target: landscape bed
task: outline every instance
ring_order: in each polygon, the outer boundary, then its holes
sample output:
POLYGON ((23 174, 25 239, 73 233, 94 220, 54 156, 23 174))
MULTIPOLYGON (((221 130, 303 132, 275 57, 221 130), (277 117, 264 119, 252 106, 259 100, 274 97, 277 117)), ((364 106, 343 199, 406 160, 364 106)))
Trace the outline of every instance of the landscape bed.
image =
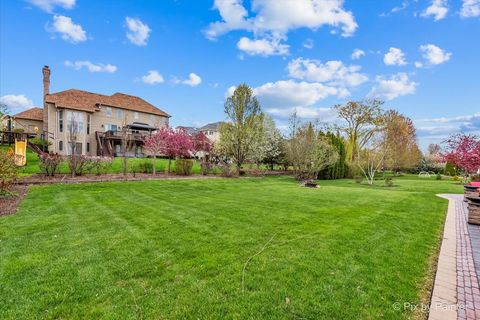
POLYGON ((31 186, 16 215, 0 217, 0 319, 36 318, 259 318, 354 319, 377 318, 399 319, 419 316, 410 310, 398 310, 393 304, 428 302, 428 289, 433 277, 431 273, 439 243, 447 206, 447 200, 436 197, 436 193, 462 193, 462 186, 453 182, 409 177, 396 179, 394 187, 368 186, 347 180, 319 181, 321 187, 316 189, 302 187, 290 177, 218 179, 97 183, 93 184, 31 186))

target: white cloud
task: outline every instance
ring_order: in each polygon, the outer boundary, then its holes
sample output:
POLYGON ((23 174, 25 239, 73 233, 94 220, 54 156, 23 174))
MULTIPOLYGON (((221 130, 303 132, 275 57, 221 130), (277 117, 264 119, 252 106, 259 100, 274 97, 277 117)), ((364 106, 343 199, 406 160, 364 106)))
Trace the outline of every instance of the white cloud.
POLYGON ((388 52, 384 55, 384 60, 383 60, 386 65, 406 65, 405 56, 401 49, 397 48, 391 47, 388 52))
MULTIPOLYGON (((310 106, 321 100, 330 96, 343 95, 344 91, 334 87, 324 85, 320 83, 300 82, 292 80, 269 82, 258 87, 254 88, 254 93, 265 108, 277 108, 310 106)), ((232 90, 230 87, 228 91, 232 90)))
POLYGON ((314 30, 326 25, 341 29, 343 36, 350 36, 354 33, 358 26, 351 12, 347 11, 343 8, 343 0, 303 0, 289 1, 267 0, 253 0, 251 4, 251 17, 247 10, 243 5, 242 0, 214 0, 214 8, 218 10, 222 20, 210 23, 208 27, 204 32, 206 37, 212 40, 233 30, 244 30, 253 33, 256 38, 264 38, 277 41, 286 40, 288 31, 301 28, 307 28, 314 30))
POLYGON ((60 7, 64 9, 71 9, 75 6, 76 0, 29 0, 28 2, 32 4, 49 13, 52 13, 54 8, 56 7, 60 7))
POLYGON ((423 52, 423 57, 427 60, 428 64, 432 65, 436 65, 441 64, 449 60, 450 59, 452 54, 442 49, 435 45, 431 44, 427 44, 425 45, 421 45, 420 47, 420 51, 423 52))
POLYGON ((414 121, 419 136, 424 137, 431 137, 433 136, 441 138, 441 137, 445 138, 450 134, 457 132, 473 133, 476 134, 480 133, 480 111, 470 115, 451 117, 449 118, 445 117, 437 118, 417 119, 414 121))
POLYGON ((380 16, 385 17, 390 15, 396 13, 400 12, 406 9, 407 9, 410 4, 409 1, 405 0, 401 3, 401 5, 400 6, 396 6, 394 7, 388 12, 381 13, 380 16))
POLYGON ((331 108, 326 108, 304 107, 295 107, 293 108, 274 108, 266 109, 266 112, 277 118, 287 119, 295 112, 298 117, 304 119, 319 119, 325 121, 332 122, 336 120, 336 111, 331 108))
POLYGON ((68 60, 66 61, 65 62, 65 66, 74 68, 75 70, 79 70, 83 68, 85 68, 90 72, 100 72, 113 73, 117 71, 117 66, 110 64, 105 64, 99 63, 95 64, 91 62, 86 60, 84 61, 78 61, 72 62, 68 60))
POLYGON ((460 15, 465 18, 474 17, 479 17, 480 15, 480 0, 463 0, 462 8, 460 12, 460 15))
POLYGON ((139 46, 146 46, 147 42, 151 30, 148 25, 143 23, 140 19, 130 18, 132 17, 126 17, 126 23, 128 30, 126 34, 127 37, 130 41, 132 43, 139 46))
POLYGON ((303 44, 303 48, 304 47, 308 49, 312 49, 314 47, 314 43, 313 39, 308 38, 308 39, 305 40, 303 44))
POLYGON ((54 32, 60 34, 62 39, 73 43, 77 43, 82 42, 87 40, 87 34, 83 29, 81 25, 74 23, 70 17, 63 16, 59 15, 55 15, 53 18, 53 24, 49 31, 54 32))
POLYGON ((284 55, 288 54, 289 46, 285 44, 280 43, 281 39, 274 39, 270 40, 264 39, 256 39, 252 40, 246 37, 242 37, 237 44, 237 48, 243 51, 249 55, 260 55, 264 56, 277 55, 284 55))
POLYGON ((445 18, 448 12, 447 0, 432 0, 432 2, 430 6, 425 9, 421 14, 422 17, 428 17, 432 16, 434 17, 434 21, 437 21, 445 18))
POLYGON ((292 60, 288 65, 287 68, 290 77, 302 80, 305 80, 315 82, 325 82, 332 86, 351 87, 355 87, 365 82, 369 79, 365 74, 359 73, 361 67, 356 65, 351 65, 349 66, 345 65, 340 61, 328 61, 325 63, 315 60, 300 58, 292 60))
POLYGON ((423 63, 419 61, 416 61, 414 64, 416 68, 422 68, 423 67, 423 63))
POLYGON ((153 85, 165 82, 163 77, 158 71, 154 70, 150 70, 147 75, 142 76, 141 80, 145 83, 152 85, 153 85))
POLYGON ((405 73, 398 73, 388 78, 383 76, 376 76, 376 83, 369 93, 370 97, 380 98, 388 100, 391 100, 398 97, 415 93, 418 84, 416 82, 410 81, 408 75, 405 73))
POLYGON ((199 85, 202 81, 201 77, 194 73, 190 73, 189 75, 189 79, 182 81, 183 84, 188 85, 192 87, 195 87, 199 85))
POLYGON ((33 106, 33 104, 32 100, 28 99, 24 94, 16 95, 11 94, 9 95, 5 95, 1 97, 0 98, 0 104, 2 104, 6 105, 9 110, 11 114, 15 114, 25 110, 33 106))
POLYGON ((365 56, 365 51, 364 51, 360 49, 355 49, 352 53, 351 58, 352 60, 356 60, 362 58, 360 57, 365 56))

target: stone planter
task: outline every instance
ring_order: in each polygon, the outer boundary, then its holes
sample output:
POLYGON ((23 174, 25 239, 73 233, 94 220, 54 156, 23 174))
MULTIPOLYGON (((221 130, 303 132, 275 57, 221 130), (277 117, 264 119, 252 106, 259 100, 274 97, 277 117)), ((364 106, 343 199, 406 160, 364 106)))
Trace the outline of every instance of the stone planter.
POLYGON ((468 203, 468 223, 478 225, 480 225, 480 197, 476 196, 474 197, 467 197, 468 203))
POLYGON ((464 200, 467 201, 467 197, 478 197, 479 195, 479 187, 476 186, 466 185, 464 187, 464 200))

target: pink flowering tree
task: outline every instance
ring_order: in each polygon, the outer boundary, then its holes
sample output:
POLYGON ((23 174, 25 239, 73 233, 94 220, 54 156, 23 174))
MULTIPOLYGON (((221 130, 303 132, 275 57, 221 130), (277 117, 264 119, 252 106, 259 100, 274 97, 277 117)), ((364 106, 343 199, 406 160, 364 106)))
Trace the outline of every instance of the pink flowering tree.
POLYGON ((163 128, 153 133, 145 139, 144 144, 145 149, 151 153, 153 157, 153 175, 157 174, 156 173, 156 159, 157 155, 160 155, 164 149, 165 142, 166 140, 165 138, 168 134, 168 132, 163 128))
POLYGON ((206 136, 203 132, 199 132, 192 137, 192 153, 195 157, 197 156, 199 152, 203 152, 207 153, 211 152, 213 145, 212 147, 212 142, 206 136))
POLYGON ((447 145, 447 152, 443 154, 444 160, 451 163, 463 171, 465 181, 470 173, 477 173, 480 169, 480 140, 477 136, 464 134, 455 134, 448 138, 445 142, 447 145))

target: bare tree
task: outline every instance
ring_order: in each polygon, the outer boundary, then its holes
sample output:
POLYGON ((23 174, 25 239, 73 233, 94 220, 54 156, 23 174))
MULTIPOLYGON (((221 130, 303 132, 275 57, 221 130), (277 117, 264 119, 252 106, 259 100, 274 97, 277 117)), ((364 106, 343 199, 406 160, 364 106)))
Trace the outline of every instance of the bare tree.
POLYGON ((82 173, 83 167, 85 160, 83 156, 81 155, 82 151, 78 149, 78 142, 79 136, 83 131, 83 120, 81 119, 83 115, 82 113, 74 111, 68 111, 67 114, 68 145, 67 147, 68 153, 68 160, 69 168, 71 172, 72 176, 78 175, 82 173))
POLYGON ((124 177, 126 177, 128 172, 128 161, 127 152, 132 149, 135 144, 134 136, 131 132, 128 127, 127 116, 125 115, 123 120, 122 123, 122 127, 120 132, 121 136, 121 151, 123 156, 122 161, 122 169, 124 177))
POLYGON ((371 138, 366 145, 364 145, 362 149, 357 149, 357 154, 355 158, 355 162, 357 166, 365 177, 369 185, 374 185, 375 174, 379 171, 383 164, 386 154, 387 149, 382 134, 376 132, 371 138))

